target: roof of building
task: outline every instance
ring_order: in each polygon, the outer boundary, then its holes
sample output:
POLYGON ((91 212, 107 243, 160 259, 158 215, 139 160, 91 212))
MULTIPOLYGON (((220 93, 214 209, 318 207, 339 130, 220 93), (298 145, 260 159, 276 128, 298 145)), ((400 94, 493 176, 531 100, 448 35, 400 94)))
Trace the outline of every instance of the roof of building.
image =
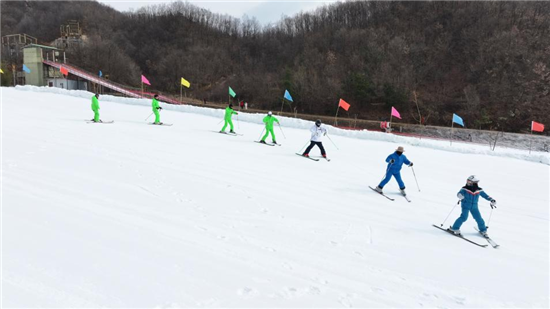
POLYGON ((43 45, 37 44, 30 44, 22 48, 36 47, 48 49, 57 50, 62 50, 55 47, 43 45))

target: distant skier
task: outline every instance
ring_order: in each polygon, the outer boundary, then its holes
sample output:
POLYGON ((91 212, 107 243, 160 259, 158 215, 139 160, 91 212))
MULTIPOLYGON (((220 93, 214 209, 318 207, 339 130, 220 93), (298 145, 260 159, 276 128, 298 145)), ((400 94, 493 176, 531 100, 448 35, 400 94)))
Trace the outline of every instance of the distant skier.
POLYGON ((100 109, 98 100, 99 96, 99 95, 97 92, 92 98, 92 102, 91 109, 92 109, 94 113, 94 118, 90 121, 97 122, 101 122, 99 113, 99 109, 100 109))
POLYGON ((385 159, 388 164, 386 172, 385 177, 375 189, 376 192, 382 193, 383 188, 390 180, 392 176, 395 178, 399 185, 400 191, 403 196, 406 196, 405 185, 402 180, 400 173, 403 164, 405 164, 412 168, 413 163, 409 161, 405 155, 403 154, 404 150, 403 146, 399 146, 394 153, 391 154, 385 159))
POLYGON ((155 120, 154 124, 158 125, 162 125, 164 123, 160 122, 160 115, 159 110, 162 110, 162 107, 159 106, 158 95, 159 94, 155 94, 152 101, 152 109, 155 115, 155 120))
POLYGON ((466 185, 459 190, 457 196, 461 201, 462 212, 460 216, 449 229, 452 232, 457 235, 460 235, 460 227, 468 219, 468 215, 470 212, 477 223, 479 231, 483 236, 488 237, 487 228, 478 208, 478 201, 480 196, 489 201, 491 208, 496 208, 496 201, 483 191, 483 189, 478 186, 479 179, 474 175, 467 177, 466 185))
POLYGON ((267 115, 263 119, 264 124, 265 122, 265 129, 266 133, 265 134, 261 140, 260 143, 266 143, 265 141, 269 134, 271 134, 273 144, 277 144, 276 139, 273 128, 273 123, 276 122, 279 124, 279 120, 273 116, 271 111, 269 111, 267 115))
POLYGON ((323 123, 318 118, 315 122, 315 125, 310 128, 311 134, 310 144, 302 155, 306 157, 309 157, 309 153, 316 144, 319 148, 323 157, 326 158, 326 152, 322 144, 321 138, 327 134, 328 132, 325 126, 321 124, 323 123))
POLYGON ((235 133, 234 130, 234 128, 232 120, 232 116, 233 114, 237 114, 238 116, 238 113, 233 110, 233 105, 231 104, 229 104, 225 111, 224 121, 225 121, 224 125, 220 132, 221 133, 225 133, 225 130, 228 124, 229 124, 230 128, 230 133, 235 133))

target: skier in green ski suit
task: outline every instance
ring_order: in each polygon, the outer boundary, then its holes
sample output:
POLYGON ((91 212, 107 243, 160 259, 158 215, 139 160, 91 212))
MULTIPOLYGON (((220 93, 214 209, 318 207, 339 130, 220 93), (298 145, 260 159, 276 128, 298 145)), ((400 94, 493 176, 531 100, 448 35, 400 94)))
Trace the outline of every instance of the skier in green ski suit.
POLYGON ((159 110, 162 110, 162 107, 159 106, 158 98, 158 94, 155 94, 153 99, 152 102, 152 109, 155 115, 155 120, 154 124, 158 124, 160 125, 163 123, 161 122, 160 121, 160 115, 159 110))
POLYGON ((232 104, 228 104, 230 105, 225 109, 225 113, 224 120, 225 122, 223 127, 220 132, 221 133, 225 133, 225 130, 228 124, 229 124, 230 128, 230 133, 235 133, 234 131, 234 127, 232 121, 232 116, 233 114, 237 114, 238 116, 238 113, 233 110, 233 106, 232 104))
POLYGON ((261 139, 260 143, 266 143, 265 141, 269 134, 271 133, 272 141, 275 145, 276 143, 277 145, 275 135, 273 129, 273 123, 276 122, 279 124, 279 120, 273 116, 271 111, 269 111, 267 116, 263 118, 263 122, 265 123, 265 128, 266 132, 262 139, 261 139))
POLYGON ((92 98, 92 102, 91 109, 92 109, 94 113, 94 118, 91 120, 94 122, 100 122, 99 109, 100 109, 98 100, 99 96, 99 95, 97 92, 92 98))

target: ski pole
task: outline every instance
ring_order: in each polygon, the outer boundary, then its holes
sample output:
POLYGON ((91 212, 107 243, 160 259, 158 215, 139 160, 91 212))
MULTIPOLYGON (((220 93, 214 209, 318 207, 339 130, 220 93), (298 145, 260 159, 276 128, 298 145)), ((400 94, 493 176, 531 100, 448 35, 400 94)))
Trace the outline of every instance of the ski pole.
POLYGON ((307 141, 305 145, 304 143, 304 145, 300 150, 299 152, 301 153, 303 149, 307 146, 308 143, 310 143, 310 141, 308 141, 308 142, 307 141))
POLYGON ((145 120, 146 122, 154 113, 154 112, 150 114, 145 120))
POLYGON ((421 191, 419 187, 417 179, 414 171, 414 167, 412 165, 411 168, 413 172, 413 173, 417 186, 419 192, 421 191))
POLYGON ((285 139, 286 139, 286 137, 283 130, 282 129, 281 125, 280 124, 279 122, 278 124, 280 129, 285 139))
POLYGON ((339 149, 336 145, 332 140, 328 134, 326 135, 327 137, 332 143, 336 148, 338 151, 339 149))
POLYGON ((457 204, 454 205, 451 211, 450 213, 449 211, 449 213, 443 222, 442 224, 441 222, 441 226, 442 228, 448 218, 455 208, 460 202, 462 200, 458 200, 457 204))
POLYGON ((489 228, 489 223, 490 223, 493 211, 493 209, 491 206, 491 211, 489 219, 487 223, 486 227, 489 228))
POLYGON ((260 140, 265 129, 266 128, 263 128, 261 133, 258 139, 259 140, 260 140))
POLYGON ((382 179, 380 180, 382 181, 386 178, 388 173, 390 169, 393 164, 394 163, 390 163, 388 166, 386 171, 382 179))

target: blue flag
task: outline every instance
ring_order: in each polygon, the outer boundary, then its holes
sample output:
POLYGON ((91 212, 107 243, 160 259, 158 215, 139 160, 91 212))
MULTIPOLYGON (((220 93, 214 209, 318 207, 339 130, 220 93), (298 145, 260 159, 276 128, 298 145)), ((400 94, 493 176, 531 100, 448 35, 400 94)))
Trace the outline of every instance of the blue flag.
POLYGON ((289 92, 287 91, 289 90, 285 90, 284 98, 288 100, 289 101, 293 102, 293 100, 289 92))
POLYGON ((101 70, 99 70, 99 77, 103 77, 101 76, 103 75, 101 70))
POLYGON ((31 73, 31 71, 24 63, 23 65, 23 69, 22 67, 23 71, 25 71, 27 73, 31 73))
POLYGON ((452 120, 453 122, 458 124, 464 127, 463 119, 457 115, 453 113, 453 118, 452 120))

